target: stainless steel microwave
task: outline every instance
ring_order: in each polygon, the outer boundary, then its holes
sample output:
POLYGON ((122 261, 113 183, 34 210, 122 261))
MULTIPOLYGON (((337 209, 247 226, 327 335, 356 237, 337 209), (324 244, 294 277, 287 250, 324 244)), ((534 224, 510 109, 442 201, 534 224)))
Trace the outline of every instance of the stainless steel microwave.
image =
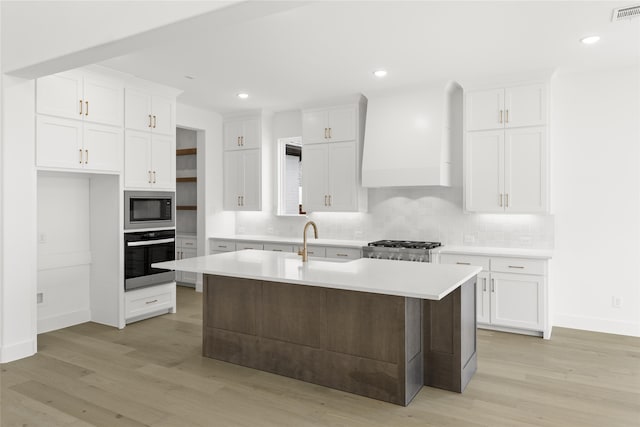
POLYGON ((125 209, 124 218, 124 229, 137 229, 164 228, 175 227, 175 192, 137 191, 124 191, 124 202, 125 209))

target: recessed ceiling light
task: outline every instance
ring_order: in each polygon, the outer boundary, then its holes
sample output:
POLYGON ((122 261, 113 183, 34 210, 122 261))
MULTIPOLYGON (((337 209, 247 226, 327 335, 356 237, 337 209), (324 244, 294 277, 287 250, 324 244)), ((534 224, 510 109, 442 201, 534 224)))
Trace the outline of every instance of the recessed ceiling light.
POLYGON ((581 38, 580 41, 584 44, 592 44, 597 43, 600 39, 600 37, 595 35, 591 36, 589 36, 581 38))
POLYGON ((374 76, 378 78, 382 78, 386 76, 387 75, 387 71, 383 69, 380 69, 373 72, 374 76))
POLYGON ((242 92, 237 94, 237 97, 241 99, 246 99, 250 96, 248 95, 250 94, 242 92))

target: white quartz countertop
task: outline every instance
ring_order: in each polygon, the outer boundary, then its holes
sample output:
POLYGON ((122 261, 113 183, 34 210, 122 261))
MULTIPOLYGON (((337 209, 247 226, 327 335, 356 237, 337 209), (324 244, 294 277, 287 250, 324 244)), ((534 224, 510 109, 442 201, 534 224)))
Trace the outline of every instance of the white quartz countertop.
POLYGON ((461 246, 445 246, 447 245, 434 249, 434 253, 447 254, 458 254, 486 256, 500 256, 515 257, 528 258, 549 259, 553 257, 553 250, 549 249, 538 249, 516 248, 483 247, 461 246))
POLYGON ((362 258, 345 262, 330 261, 324 258, 311 259, 304 264, 299 255, 289 253, 255 250, 245 250, 151 264, 156 268, 277 282, 375 293, 433 300, 440 300, 462 284, 482 271, 481 267, 456 265, 445 265, 362 258))
MULTIPOLYGON (((210 239, 243 241, 257 241, 267 243, 288 243, 294 245, 301 245, 303 242, 302 236, 298 237, 284 237, 269 235, 229 235, 212 236, 210 239)), ((312 231, 309 231, 307 241, 309 246, 332 246, 347 247, 360 248, 367 245, 369 241, 348 240, 332 239, 314 239, 312 231)))

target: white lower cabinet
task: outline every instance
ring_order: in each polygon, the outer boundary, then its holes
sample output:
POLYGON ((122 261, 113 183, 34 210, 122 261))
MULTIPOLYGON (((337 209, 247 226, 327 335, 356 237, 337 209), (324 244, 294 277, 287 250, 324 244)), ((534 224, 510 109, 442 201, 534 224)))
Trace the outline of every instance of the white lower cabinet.
MULTIPOLYGON (((194 237, 176 237, 176 248, 175 250, 176 254, 175 259, 177 260, 197 257, 197 239, 194 237)), ((193 284, 195 285, 197 281, 197 273, 189 272, 182 272, 176 271, 176 281, 182 283, 193 284)))
POLYGON ((130 323, 158 315, 164 313, 176 313, 176 286, 175 282, 169 283, 125 292, 125 319, 126 323, 130 323))
POLYGON ((508 257, 464 255, 450 254, 440 254, 440 263, 445 264, 475 265, 483 267, 483 271, 477 275, 476 292, 476 303, 478 327, 526 333, 537 333, 549 338, 550 327, 547 320, 547 265, 547 260, 508 257))

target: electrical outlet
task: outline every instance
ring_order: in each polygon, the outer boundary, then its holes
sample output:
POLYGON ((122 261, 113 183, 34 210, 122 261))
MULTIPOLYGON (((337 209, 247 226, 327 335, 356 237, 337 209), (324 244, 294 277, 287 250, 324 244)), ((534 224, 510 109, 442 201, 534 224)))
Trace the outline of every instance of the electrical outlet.
POLYGON ((464 234, 463 240, 465 244, 470 244, 475 243, 475 236, 472 234, 464 234))
POLYGON ((622 298, 614 295, 613 297, 612 295, 612 308, 616 308, 617 309, 622 308, 622 298))
POLYGON ((37 304, 39 304, 43 303, 44 298, 43 296, 43 292, 39 292, 38 294, 37 292, 37 304))

